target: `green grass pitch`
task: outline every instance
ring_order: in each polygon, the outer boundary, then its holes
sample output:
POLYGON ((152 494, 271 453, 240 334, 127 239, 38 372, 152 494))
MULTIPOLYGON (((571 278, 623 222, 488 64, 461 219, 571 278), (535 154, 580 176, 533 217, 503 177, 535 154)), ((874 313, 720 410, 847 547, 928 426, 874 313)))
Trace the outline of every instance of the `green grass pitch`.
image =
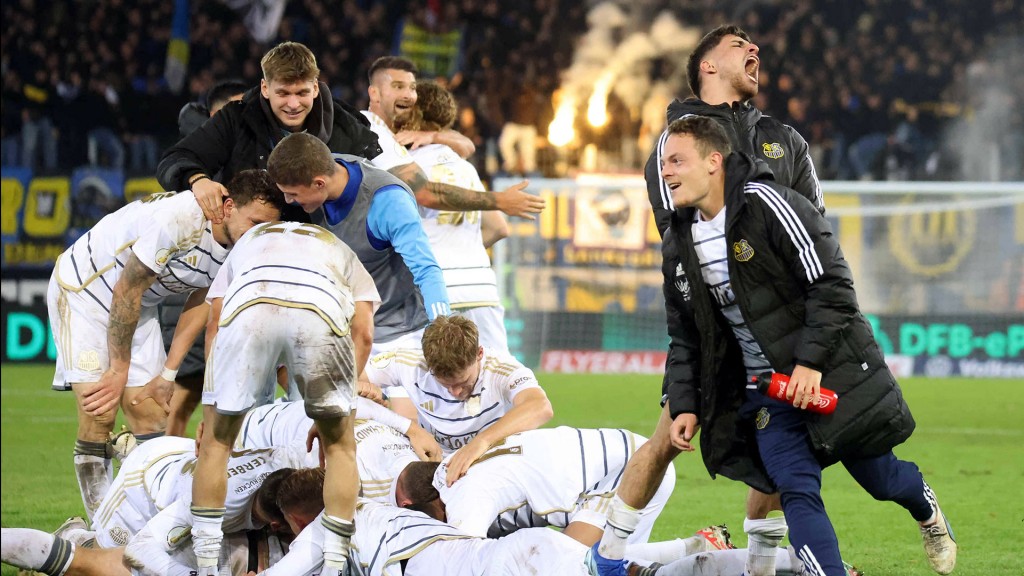
MULTIPOLYGON (((898 456, 917 462, 937 494, 957 536, 960 549, 956 576, 1018 576, 1024 572, 1024 506, 1020 492, 1024 482, 1024 383, 1008 380, 915 378, 903 380, 904 393, 919 425, 913 437, 896 451, 898 456)), ((3 365, 0 402, 0 522, 5 527, 30 527, 52 531, 67 517, 83 513, 70 461, 77 422, 72 395, 48 390, 53 367, 3 365)), ((930 574, 915 524, 906 512, 894 504, 876 502, 855 484, 840 465, 825 471, 823 495, 840 540, 843 556, 871 576, 924 576, 930 574)), ((648 436, 656 419, 660 378, 647 376, 552 375, 539 375, 556 409, 552 424, 585 427, 624 427, 648 436)), ((654 540, 685 536, 710 523, 728 523, 738 546, 746 543, 742 528, 745 487, 723 478, 711 480, 696 454, 683 454, 676 461, 677 483, 675 493, 655 527, 654 540)), ((6 565, 1 574, 15 574, 6 565)))

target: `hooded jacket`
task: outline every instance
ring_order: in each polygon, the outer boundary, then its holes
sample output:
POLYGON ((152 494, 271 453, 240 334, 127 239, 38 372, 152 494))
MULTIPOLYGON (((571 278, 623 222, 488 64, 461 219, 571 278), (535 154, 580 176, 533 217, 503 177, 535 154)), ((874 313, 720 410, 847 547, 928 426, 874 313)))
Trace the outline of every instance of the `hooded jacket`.
MULTIPOLYGON (((710 105, 696 98, 689 98, 683 101, 675 100, 667 108, 667 122, 670 123, 686 115, 699 115, 713 118, 726 130, 734 151, 751 155, 766 166, 775 182, 794 190, 809 200, 821 214, 826 213, 819 182, 809 152, 808 144, 796 130, 772 117, 764 115, 749 103, 710 105)), ((673 207, 670 193, 661 177, 661 154, 667 135, 667 129, 661 136, 645 167, 645 178, 659 233, 664 236, 673 207)))
MULTIPOLYGON (((767 180, 765 167, 746 154, 734 153, 726 159, 725 226, 731 290, 748 327, 775 371, 790 374, 797 363, 823 372, 821 386, 837 391, 840 400, 832 415, 804 414, 816 455, 824 466, 849 457, 878 456, 906 440, 914 429, 914 421, 867 322, 859 310, 850 271, 827 220, 803 196, 767 180)), ((757 454, 753 418, 739 414, 746 397, 746 377, 742 353, 733 332, 714 303, 702 276, 691 232, 696 213, 694 208, 682 208, 671 213, 670 226, 663 240, 663 274, 670 344, 662 390, 673 418, 683 413, 697 414, 701 429, 700 443, 705 464, 711 475, 722 474, 766 492, 774 491, 757 454)))
MULTIPOLYGON (((241 101, 228 103, 216 114, 164 153, 157 169, 158 182, 168 191, 189 190, 188 178, 196 174, 219 175, 220 182, 227 183, 238 171, 254 168, 265 168, 271 149, 287 134, 272 113, 267 100, 257 87, 246 92, 241 101)), ((382 151, 366 119, 352 106, 330 97, 330 90, 326 84, 320 82, 320 93, 315 99, 303 128, 326 143, 333 153, 351 154, 371 159, 382 151)))

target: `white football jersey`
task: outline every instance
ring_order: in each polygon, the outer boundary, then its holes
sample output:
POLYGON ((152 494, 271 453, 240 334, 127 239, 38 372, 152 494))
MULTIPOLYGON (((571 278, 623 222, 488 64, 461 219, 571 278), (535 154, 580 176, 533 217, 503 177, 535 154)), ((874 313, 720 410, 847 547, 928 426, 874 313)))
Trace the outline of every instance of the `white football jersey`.
POLYGON ((133 252, 143 264, 158 275, 156 281, 143 293, 142 306, 154 306, 171 294, 182 294, 210 286, 229 250, 213 240, 211 224, 205 219, 192 191, 177 193, 157 193, 131 203, 103 218, 58 258, 56 278, 62 287, 71 291, 84 291, 106 310, 110 307, 113 288, 133 252))
POLYGON ((378 136, 378 142, 382 149, 381 154, 370 160, 373 165, 384 170, 389 170, 397 166, 410 164, 414 161, 406 148, 397 142, 395 135, 387 125, 384 120, 374 113, 368 110, 363 110, 362 114, 369 120, 371 130, 378 136))
MULTIPOLYGON (((484 573, 488 555, 474 552, 489 548, 491 541, 473 538, 442 522, 430 518, 419 512, 384 505, 364 499, 358 499, 354 521, 357 528, 351 540, 351 548, 354 573, 363 576, 403 576, 401 562, 420 553, 435 543, 452 540, 465 541, 458 548, 458 554, 431 555, 436 560, 431 573, 449 576, 475 576, 484 573)), ((319 573, 323 560, 324 529, 321 514, 301 532, 289 546, 289 550, 282 560, 264 572, 259 576, 309 576, 319 573)))
POLYGON ((474 536, 486 537, 490 527, 503 512, 519 509, 525 504, 538 516, 544 518, 551 526, 566 527, 587 495, 614 493, 629 458, 646 439, 627 430, 619 429, 582 429, 560 427, 552 429, 533 430, 512 435, 489 450, 468 469, 466 475, 449 487, 446 482, 448 456, 437 469, 433 483, 446 507, 448 523, 474 536))
MULTIPOLYGON (((155 516, 133 537, 125 551, 125 560, 132 569, 132 576, 152 574, 195 574, 197 565, 191 537, 191 514, 187 502, 176 502, 155 516)), ((284 548, 276 536, 268 536, 262 531, 225 533, 221 546, 218 564, 221 574, 243 576, 252 571, 262 570, 280 561, 284 556, 284 548)))
POLYGON ((522 390, 540 387, 534 373, 510 355, 485 349, 478 380, 469 399, 464 401, 456 399, 438 382, 428 369, 420 349, 399 349, 376 355, 367 363, 365 373, 369 380, 387 390, 388 394, 395 397, 408 396, 417 408, 420 425, 433 434, 445 453, 450 454, 472 440, 480 431, 494 423, 512 408, 514 399, 522 390))
POLYGON ((209 290, 207 299, 224 298, 219 325, 226 326, 241 311, 255 304, 268 303, 291 308, 306 309, 317 313, 338 336, 347 336, 356 301, 374 302, 374 312, 381 302, 374 282, 352 250, 328 230, 315 225, 293 222, 272 222, 253 227, 238 241, 209 290))
MULTIPOLYGON (((481 212, 445 211, 420 207, 423 225, 438 263, 442 269, 452 309, 499 305, 496 276, 483 243, 481 233, 481 212)), ((424 171, 430 181, 453 185, 476 191, 486 191, 474 166, 445 145, 433 144, 414 149, 411 153, 412 157, 424 171)))
MULTIPOLYGON (((360 418, 355 421, 354 433, 357 444, 356 460, 363 496, 380 502, 391 503, 390 491, 394 480, 407 464, 419 460, 409 440, 401 430, 376 420, 360 418)), ((236 449, 264 448, 282 444, 287 445, 304 446, 307 434, 313 424, 313 420, 306 416, 303 402, 285 402, 261 406, 248 412, 235 445, 236 449)), ((408 430, 408 420, 364 398, 357 398, 356 407, 358 414, 389 420, 393 425, 404 419, 408 430)), ((319 467, 319 450, 315 444, 313 451, 307 454, 306 467, 319 467)))
MULTIPOLYGON (((102 503, 93 522, 93 526, 97 533, 103 532, 101 546, 124 545, 127 537, 137 532, 157 513, 178 501, 191 502, 193 477, 197 463, 194 440, 175 437, 160 437, 144 443, 131 452, 124 462, 102 503)), ((224 533, 255 528, 250 517, 252 496, 266 475, 282 468, 299 468, 305 466, 305 446, 292 446, 236 451, 231 454, 227 469, 228 478, 224 522, 224 533)))

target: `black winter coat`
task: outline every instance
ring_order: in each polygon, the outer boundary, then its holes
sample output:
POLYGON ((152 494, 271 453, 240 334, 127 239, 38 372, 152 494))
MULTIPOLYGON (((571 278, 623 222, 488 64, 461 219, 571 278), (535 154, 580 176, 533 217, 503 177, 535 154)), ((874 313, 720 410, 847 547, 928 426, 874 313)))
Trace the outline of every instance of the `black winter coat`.
MULTIPOLYGON (((808 144, 796 130, 772 117, 764 115, 756 108, 748 103, 710 105, 696 98, 689 98, 684 101, 674 100, 667 109, 668 123, 687 115, 699 115, 713 118, 724 128, 729 137, 734 151, 752 155, 760 163, 766 164, 776 182, 794 190, 806 198, 824 215, 825 209, 819 182, 809 154, 808 144)), ((659 233, 664 236, 672 211, 671 196, 660 175, 661 152, 667 133, 662 134, 646 165, 645 172, 649 198, 654 212, 659 233)))
MULTIPOLYGON (((835 413, 825 416, 806 412, 807 425, 816 455, 824 466, 845 458, 879 456, 909 438, 915 423, 855 298, 851 273, 827 220, 800 194, 762 178, 768 175, 749 156, 733 153, 726 161, 726 235, 731 291, 749 327, 775 371, 790 374, 797 363, 823 372, 821 386, 837 391, 839 399, 835 413)), ((753 418, 741 418, 738 413, 744 401, 746 379, 742 353, 728 323, 716 307, 702 277, 691 234, 696 209, 686 208, 675 211, 663 242, 663 272, 670 344, 663 386, 672 418, 682 413, 697 414, 701 428, 700 443, 704 462, 711 475, 721 474, 767 492, 774 491, 757 455, 753 418)))
MULTIPOLYGON (((158 182, 168 191, 189 190, 188 179, 198 173, 218 175, 221 182, 226 184, 238 171, 255 168, 265 168, 271 149, 285 136, 257 87, 248 91, 241 101, 228 103, 215 115, 164 153, 157 169, 158 182)), ((306 130, 324 141, 334 153, 351 154, 372 159, 382 151, 366 119, 358 110, 343 102, 330 98, 329 88, 321 82, 320 92, 305 123, 306 130)))

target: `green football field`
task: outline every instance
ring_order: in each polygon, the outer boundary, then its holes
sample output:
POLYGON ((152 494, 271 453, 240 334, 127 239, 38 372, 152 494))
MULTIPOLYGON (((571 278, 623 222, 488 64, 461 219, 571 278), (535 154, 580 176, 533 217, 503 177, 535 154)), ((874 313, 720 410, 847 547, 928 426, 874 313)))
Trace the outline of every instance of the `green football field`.
MULTIPOLYGON (((904 392, 919 425, 913 437, 896 451, 898 456, 919 463, 956 532, 960 550, 956 574, 966 576, 1024 575, 1024 503, 1020 494, 1024 481, 1024 383, 1008 380, 904 379, 904 392)), ((52 531, 67 517, 83 513, 72 469, 71 453, 77 427, 72 395, 48 390, 53 367, 3 365, 0 402, 0 455, 0 521, 4 527, 29 527, 52 531)), ((906 512, 894 504, 873 501, 839 465, 825 471, 823 495, 840 540, 844 557, 872 576, 922 576, 930 574, 916 525, 906 512)), ((659 378, 647 376, 540 375, 555 408, 553 424, 586 427, 623 427, 648 435, 658 414, 659 378)), ((655 527, 654 540, 683 536, 711 523, 728 523, 738 546, 745 543, 742 527, 746 487, 725 479, 711 480, 696 454, 683 454, 676 461, 676 491, 655 527)), ((2 574, 14 574, 14 570, 5 565, 2 574)))

